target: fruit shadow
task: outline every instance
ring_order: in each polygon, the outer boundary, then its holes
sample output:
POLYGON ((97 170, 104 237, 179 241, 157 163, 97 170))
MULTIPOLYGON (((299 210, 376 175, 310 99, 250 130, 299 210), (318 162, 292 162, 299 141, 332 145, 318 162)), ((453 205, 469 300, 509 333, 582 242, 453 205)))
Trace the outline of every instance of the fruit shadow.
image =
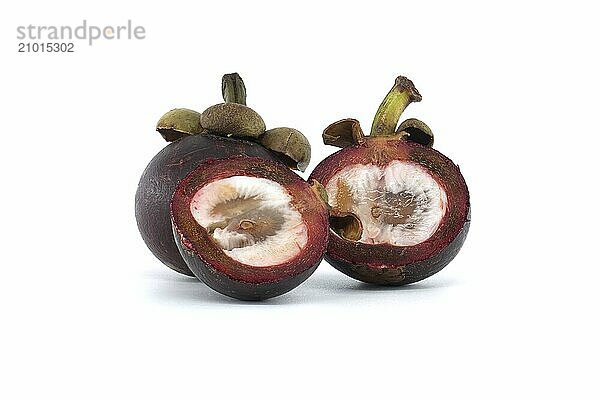
POLYGON ((417 295, 421 293, 443 289, 452 286, 457 282, 438 278, 434 278, 404 286, 385 286, 369 284, 354 280, 336 271, 317 272, 297 288, 281 296, 261 301, 244 301, 235 299, 219 294, 195 278, 165 271, 160 273, 148 273, 147 277, 150 287, 150 296, 161 301, 194 304, 216 304, 238 306, 260 306, 318 304, 343 304, 349 301, 361 299, 367 296, 371 297, 379 292, 386 292, 379 295, 384 298, 395 293, 399 295, 417 295))

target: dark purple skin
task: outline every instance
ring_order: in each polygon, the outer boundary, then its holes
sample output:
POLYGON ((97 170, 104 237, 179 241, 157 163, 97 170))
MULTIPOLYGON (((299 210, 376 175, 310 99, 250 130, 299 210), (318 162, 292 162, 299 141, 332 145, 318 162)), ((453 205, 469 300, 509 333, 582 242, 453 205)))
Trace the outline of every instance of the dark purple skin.
POLYGON ((211 288, 216 291, 227 296, 241 300, 252 301, 258 301, 263 300, 281 295, 295 288, 313 274, 323 257, 322 256, 312 268, 308 269, 297 275, 289 277, 277 282, 253 283, 235 280, 218 270, 205 263, 200 256, 183 244, 183 239, 176 232, 174 227, 174 235, 178 238, 177 243, 179 250, 184 256, 192 270, 196 273, 197 277, 211 288))
POLYGON ((175 190, 171 204, 171 214, 174 236, 181 254, 194 274, 211 288, 222 294, 242 300, 263 300, 283 294, 295 288, 313 273, 323 258, 327 246, 328 236, 328 209, 308 183, 281 163, 277 163, 254 157, 233 157, 222 160, 209 160, 201 165, 181 182, 175 190), (306 246, 300 254, 280 264, 268 266, 256 267, 247 265, 228 257, 205 229, 194 218, 190 209, 190 201, 199 189, 213 180, 226 178, 235 175, 251 176, 269 179, 283 185, 292 196, 292 203, 300 214, 308 229, 307 233, 308 237, 306 246))
POLYGON ((221 159, 236 155, 243 155, 263 158, 268 160, 277 161, 276 156, 258 144, 242 140, 210 135, 195 135, 184 137, 166 146, 151 160, 141 176, 135 198, 135 215, 139 231, 144 241, 153 254, 162 262, 175 271, 190 276, 194 276, 179 252, 172 233, 169 204, 174 191, 179 182, 202 162, 212 158, 221 159))
POLYGON ((386 285, 405 285, 422 280, 440 271, 456 256, 465 241, 470 225, 470 203, 468 189, 459 168, 448 158, 436 150, 426 146, 392 137, 366 137, 363 143, 346 147, 323 160, 313 171, 310 177, 326 185, 335 174, 347 165, 364 164, 372 164, 383 166, 394 160, 408 161, 427 169, 431 175, 445 190, 448 197, 448 211, 443 218, 437 231, 427 240, 417 245, 403 247, 384 244, 367 244, 345 239, 331 229, 328 249, 325 258, 332 266, 351 277, 367 283, 386 285))
POLYGON ((457 237, 445 248, 439 253, 432 258, 406 265, 402 268, 396 268, 374 269, 364 265, 353 265, 342 260, 333 258, 326 254, 324 259, 331 265, 338 270, 355 279, 368 283, 384 285, 404 285, 414 283, 420 281, 433 275, 440 271, 451 262, 458 253, 462 246, 467 236, 470 225, 470 210, 467 219, 457 237))

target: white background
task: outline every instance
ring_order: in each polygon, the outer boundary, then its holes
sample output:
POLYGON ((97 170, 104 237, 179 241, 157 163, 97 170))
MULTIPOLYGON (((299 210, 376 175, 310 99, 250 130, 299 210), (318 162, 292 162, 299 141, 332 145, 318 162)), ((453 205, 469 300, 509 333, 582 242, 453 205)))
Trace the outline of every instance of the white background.
POLYGON ((233 2, 129 2, 107 0, 90 4, 78 1, 17 2, 1 12, 1 229, 0 323, 1 399, 39 398, 341 398, 598 398, 598 252, 598 39, 600 35, 594 2, 573 1, 435 2, 233 2), (367 286, 349 278, 324 263, 310 279, 289 294, 258 304, 224 298, 192 279, 173 273, 154 258, 138 235, 132 204, 139 176, 150 158, 165 145, 153 127, 162 113, 177 106, 201 110, 220 101, 221 74, 237 70, 247 83, 249 105, 261 113, 269 127, 294 126, 306 134, 313 143, 313 167, 335 149, 321 144, 320 135, 326 125, 341 118, 356 117, 367 131, 375 110, 399 73, 412 78, 424 100, 409 107, 404 116, 424 119, 436 133, 435 147, 460 165, 472 195, 472 226, 463 250, 446 269, 424 282, 396 289, 367 286), (96 25, 143 24, 148 38, 140 41, 98 41, 92 46, 77 41, 74 54, 17 54, 17 25, 79 25, 84 18, 96 25))

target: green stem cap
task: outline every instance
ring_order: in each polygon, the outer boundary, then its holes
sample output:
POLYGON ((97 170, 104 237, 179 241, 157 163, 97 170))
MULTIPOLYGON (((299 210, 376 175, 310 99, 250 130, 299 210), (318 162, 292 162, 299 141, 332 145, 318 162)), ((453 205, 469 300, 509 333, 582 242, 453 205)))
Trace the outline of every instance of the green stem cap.
POLYGON ((233 73, 229 74, 225 74, 222 79, 222 94, 223 98, 226 103, 236 103, 246 105, 246 89, 244 83, 242 79, 238 73, 233 73))
POLYGON ((330 124, 323 132, 322 137, 325 144, 342 148, 362 143, 366 140, 358 120, 354 119, 348 118, 330 124))
POLYGON ((401 114, 410 103, 415 102, 419 102, 422 98, 411 80, 403 76, 398 76, 395 81, 394 85, 388 93, 379 107, 373 121, 371 132, 371 136, 388 136, 395 135, 395 130, 401 114))

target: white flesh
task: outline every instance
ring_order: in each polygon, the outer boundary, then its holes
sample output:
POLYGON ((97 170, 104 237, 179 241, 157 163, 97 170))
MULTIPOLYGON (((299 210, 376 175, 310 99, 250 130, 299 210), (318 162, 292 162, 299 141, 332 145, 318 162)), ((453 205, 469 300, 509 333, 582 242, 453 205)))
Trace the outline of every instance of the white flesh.
POLYGON ((330 202, 334 209, 342 206, 338 193, 346 188, 352 194, 350 211, 357 215, 363 226, 363 232, 359 242, 373 244, 389 244, 397 246, 412 246, 423 242, 432 236, 438 228, 447 208, 447 197, 445 192, 431 175, 421 166, 407 162, 393 161, 383 168, 370 164, 366 165, 360 164, 348 166, 335 175, 326 186, 330 202))
POLYGON ((195 220, 208 231, 223 250, 227 256, 244 264, 257 267, 265 267, 283 263, 298 255, 307 243, 307 228, 300 214, 291 204, 292 198, 283 186, 267 179, 243 176, 234 176, 206 184, 194 196, 189 207, 195 220), (239 221, 253 222, 262 219, 280 221, 273 225, 276 229, 268 235, 257 238, 251 231, 242 229, 239 221), (233 210, 223 205, 234 204, 239 205, 233 210))

